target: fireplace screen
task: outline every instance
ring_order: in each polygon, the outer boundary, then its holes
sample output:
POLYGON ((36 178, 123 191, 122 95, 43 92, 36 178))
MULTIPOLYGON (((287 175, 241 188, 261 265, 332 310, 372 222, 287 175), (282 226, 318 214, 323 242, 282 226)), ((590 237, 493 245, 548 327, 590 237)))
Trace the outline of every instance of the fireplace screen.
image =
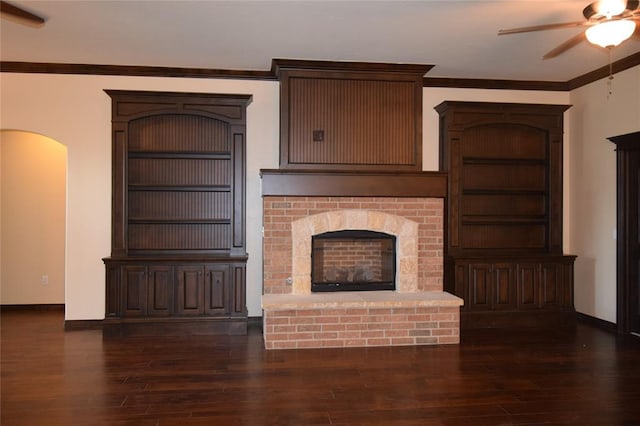
POLYGON ((312 237, 312 257, 311 290, 315 292, 340 291, 395 290, 395 236, 378 232, 362 230, 345 230, 341 231, 323 233, 312 237))

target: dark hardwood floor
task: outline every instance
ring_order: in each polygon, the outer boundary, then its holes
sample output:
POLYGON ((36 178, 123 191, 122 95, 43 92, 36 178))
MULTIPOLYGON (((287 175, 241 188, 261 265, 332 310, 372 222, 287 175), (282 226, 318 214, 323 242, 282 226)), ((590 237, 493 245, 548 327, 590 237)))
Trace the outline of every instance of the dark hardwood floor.
POLYGON ((318 350, 264 351, 259 327, 250 327, 249 336, 219 336, 104 338, 100 330, 63 331, 63 313, 58 311, 8 311, 1 313, 1 425, 301 425, 324 424, 353 425, 481 425, 538 424, 617 425, 640 425, 640 339, 620 337, 580 323, 576 328, 520 332, 487 330, 463 331, 460 346, 333 349, 318 350))

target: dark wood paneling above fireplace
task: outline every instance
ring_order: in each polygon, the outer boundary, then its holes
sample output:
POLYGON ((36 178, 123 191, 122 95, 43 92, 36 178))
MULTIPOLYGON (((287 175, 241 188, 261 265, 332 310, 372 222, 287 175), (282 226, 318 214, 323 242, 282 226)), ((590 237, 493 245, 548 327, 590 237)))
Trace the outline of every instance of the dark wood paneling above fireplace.
POLYGON ((424 197, 445 198, 447 189, 447 174, 443 172, 394 173, 390 172, 350 172, 311 170, 274 170, 266 169, 261 171, 263 196, 360 196, 389 197, 424 197))

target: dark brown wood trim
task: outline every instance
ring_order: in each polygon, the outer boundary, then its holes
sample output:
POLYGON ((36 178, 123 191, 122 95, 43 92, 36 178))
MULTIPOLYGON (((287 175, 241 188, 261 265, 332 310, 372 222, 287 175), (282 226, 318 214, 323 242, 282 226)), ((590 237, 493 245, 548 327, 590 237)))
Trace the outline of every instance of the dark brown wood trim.
POLYGON ((117 65, 75 64, 18 62, 2 61, 0 67, 0 72, 27 73, 66 74, 91 75, 140 76, 149 77, 208 78, 250 79, 265 80, 272 80, 276 79, 271 71, 249 70, 234 70, 191 68, 117 65))
POLYGON ((603 330, 614 333, 618 330, 616 324, 608 321, 585 314, 584 313, 576 312, 576 318, 579 322, 591 325, 603 330))
POLYGON ((63 311, 64 313, 65 308, 65 304, 4 304, 0 306, 0 311, 63 311))
MULTIPOLYGON (((0 61, 0 72, 17 73, 74 74, 85 75, 104 75, 191 78, 221 78, 238 79, 277 80, 277 65, 273 65, 271 70, 233 70, 194 68, 117 65, 45 63, 32 62, 0 61)), ((429 77, 423 78, 423 87, 475 88, 484 89, 559 91, 570 91, 608 76, 610 66, 606 65, 598 69, 564 82, 558 81, 534 81, 429 77)), ((617 61, 612 64, 612 70, 614 74, 636 66, 640 64, 640 52, 617 61)), ((281 59, 273 59, 284 65, 288 65, 294 62, 310 67, 315 63, 327 63, 327 61, 300 61, 281 59)), ((357 65, 346 65, 342 62, 334 62, 341 65, 342 69, 350 66, 356 68, 365 64, 377 68, 386 66, 390 64, 358 62, 352 63, 357 65)), ((426 74, 434 65, 412 65, 424 69, 426 74)))
POLYGON ((103 320, 64 320, 64 330, 67 331, 95 330, 101 330, 103 327, 103 320))
MULTIPOLYGON (((606 65, 591 72, 577 77, 568 81, 568 90, 573 90, 601 79, 605 78, 609 75, 610 71, 609 65, 606 65)), ((637 53, 612 63, 611 68, 612 75, 618 73, 635 66, 640 65, 640 52, 637 53)))
POLYGON ((266 170, 261 170, 263 196, 347 196, 400 197, 427 197, 444 198, 446 194, 447 180, 447 174, 442 172, 387 173, 383 172, 345 172, 306 170, 266 170))
POLYGON ((538 81, 501 80, 479 79, 451 78, 426 77, 423 80, 423 87, 458 88, 496 89, 519 90, 554 91, 569 91, 568 82, 538 81))

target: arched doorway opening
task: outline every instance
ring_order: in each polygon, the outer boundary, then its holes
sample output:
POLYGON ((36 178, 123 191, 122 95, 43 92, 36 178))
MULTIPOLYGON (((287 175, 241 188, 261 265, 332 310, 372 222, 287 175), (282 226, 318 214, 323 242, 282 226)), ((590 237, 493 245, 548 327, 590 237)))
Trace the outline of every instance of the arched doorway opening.
POLYGON ((0 205, 0 244, 0 304, 5 305, 63 305, 65 300, 66 205, 67 183, 67 147, 54 139, 27 131, 13 130, 0 130, 0 174, 1 178, 0 205))

